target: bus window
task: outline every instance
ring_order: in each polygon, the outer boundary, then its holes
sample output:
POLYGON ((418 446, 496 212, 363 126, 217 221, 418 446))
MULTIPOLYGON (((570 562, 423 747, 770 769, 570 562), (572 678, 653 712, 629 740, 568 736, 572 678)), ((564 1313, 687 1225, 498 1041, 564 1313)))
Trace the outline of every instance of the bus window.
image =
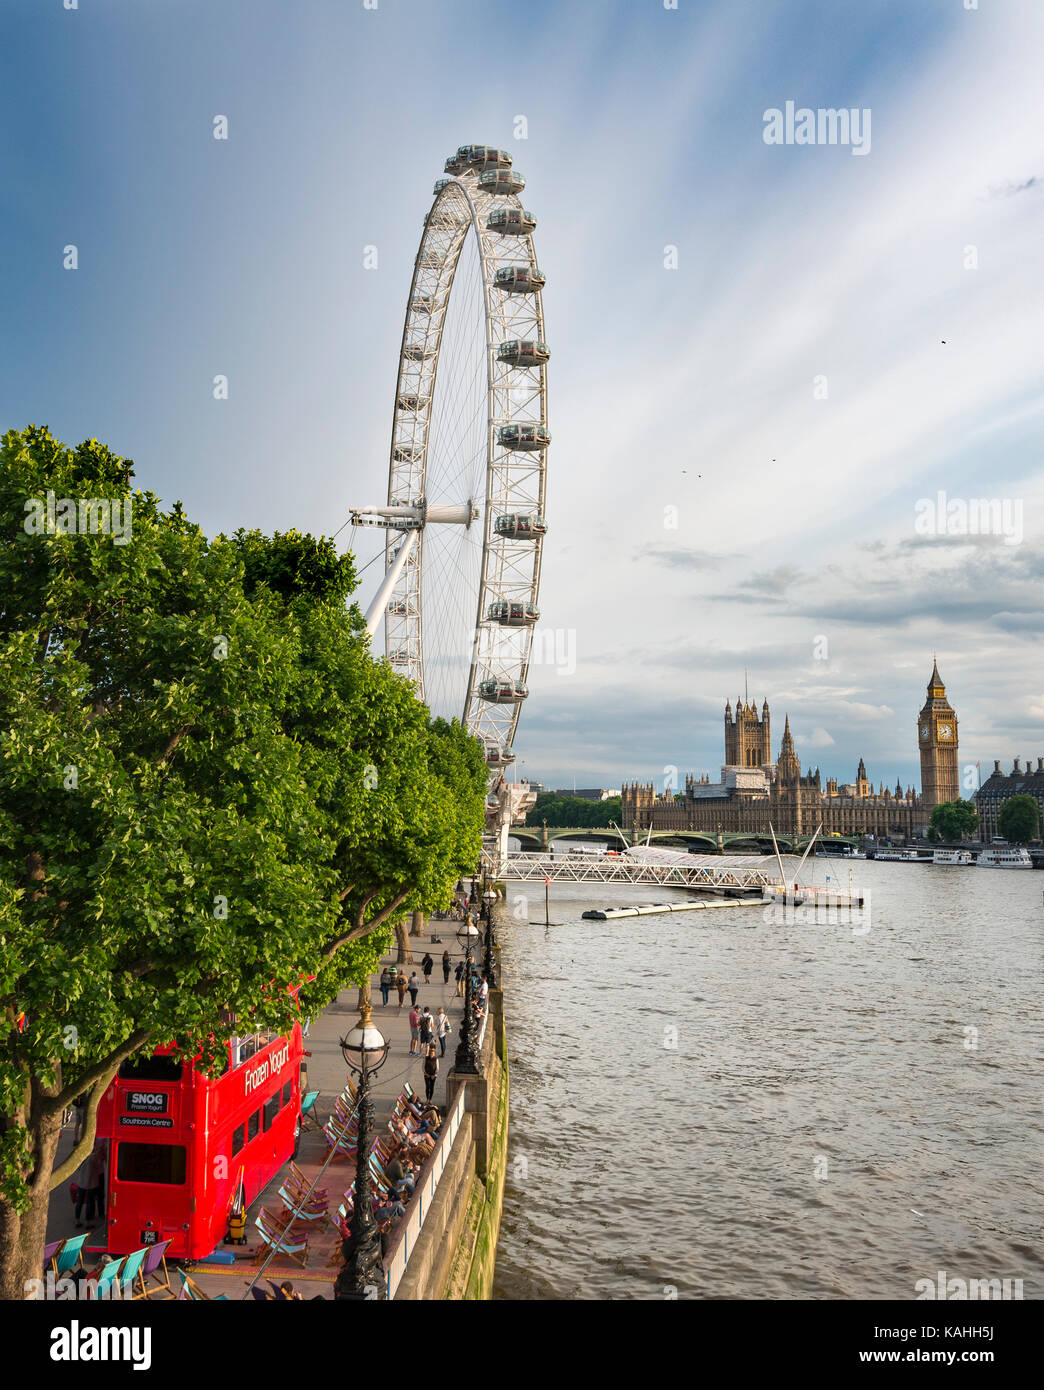
POLYGON ((270 1129, 280 1108, 280 1096, 278 1092, 266 1102, 263 1108, 263 1114, 264 1122, 263 1126, 265 1133, 270 1129))
POLYGON ((288 1080, 284 1085, 282 1093, 282 1102, 284 1106, 289 1104, 290 1102, 292 1091, 292 1082, 288 1080))
POLYGON ((117 1180, 123 1182, 148 1183, 170 1185, 183 1185, 186 1179, 186 1148, 182 1145, 152 1144, 123 1141, 119 1143, 117 1150, 117 1180))
POLYGON ((244 1138, 244 1126, 240 1125, 233 1133, 232 1147, 231 1151, 233 1155, 237 1154, 244 1146, 245 1139, 244 1138))
POLYGON ((168 1055, 156 1055, 152 1056, 139 1056, 125 1060, 119 1067, 118 1073, 119 1079, 139 1081, 176 1082, 181 1081, 182 1071, 182 1061, 168 1055))
POLYGON ((248 1134, 247 1136, 248 1142, 254 1139, 259 1134, 261 1113, 259 1109, 249 1117, 248 1126, 248 1134))

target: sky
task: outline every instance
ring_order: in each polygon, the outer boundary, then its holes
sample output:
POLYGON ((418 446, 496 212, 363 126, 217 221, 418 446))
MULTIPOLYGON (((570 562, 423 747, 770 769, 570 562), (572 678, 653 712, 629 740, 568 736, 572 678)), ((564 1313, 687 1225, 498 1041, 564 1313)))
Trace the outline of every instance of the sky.
MULTIPOLYGON (((1030 0, 690 0, 534 0, 522 7, 497 0, 206 0, 7 0, 3 7, 0 428, 44 424, 69 444, 94 436, 135 462, 136 483, 184 506, 206 531, 299 529, 350 541, 349 508, 384 498, 401 319, 433 181, 459 143, 508 148, 535 213, 549 347, 548 527, 540 595, 541 627, 559 658, 534 664, 515 744, 520 774, 558 786, 610 786, 719 769, 725 699, 769 698, 777 747, 787 711, 801 761, 849 781, 861 756, 874 782, 919 784, 916 722, 935 654, 959 721, 961 766, 1044 755, 1044 582, 1042 336, 1044 317, 1044 6, 1030 0), (859 111, 866 146, 765 142, 767 112, 787 106, 859 111), (228 377, 228 399, 213 399, 215 375, 228 377), (227 116, 228 139, 213 139, 215 115, 227 116), (993 502, 980 527, 970 502, 993 502)), ((364 604, 379 579, 373 564, 360 581, 364 604)), ((355 538, 361 563, 377 553, 367 535, 355 538)))

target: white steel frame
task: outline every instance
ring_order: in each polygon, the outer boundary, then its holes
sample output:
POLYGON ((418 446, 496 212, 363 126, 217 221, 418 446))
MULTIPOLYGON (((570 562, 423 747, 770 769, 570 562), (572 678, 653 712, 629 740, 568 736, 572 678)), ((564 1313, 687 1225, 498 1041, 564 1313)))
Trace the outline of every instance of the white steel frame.
MULTIPOLYGON (((519 717, 521 703, 497 704, 481 699, 476 687, 489 677, 526 682, 530 663, 532 627, 504 627, 486 618, 488 606, 499 599, 537 605, 543 538, 516 540, 495 534, 496 517, 509 513, 545 514, 546 449, 512 452, 497 445, 497 428, 512 423, 548 423, 547 367, 517 367, 497 361, 497 347, 510 338, 545 340, 541 291, 509 293, 494 286, 495 270, 509 266, 537 268, 532 234, 518 236, 489 230, 485 222, 494 209, 523 207, 517 195, 492 195, 479 189, 475 171, 443 179, 425 221, 405 315, 396 388, 389 466, 388 505, 425 506, 428 436, 435 396, 442 334, 459 259, 469 231, 474 231, 483 283, 487 372, 486 497, 457 499, 481 508, 475 524, 485 528, 474 636, 466 691, 462 693, 461 722, 486 745, 510 750, 519 717)), ((388 598, 385 620, 386 653, 396 666, 410 675, 424 699, 424 521, 411 523, 420 532, 388 598)), ((404 540, 405 529, 387 531, 385 562, 389 568, 392 549, 404 540)))

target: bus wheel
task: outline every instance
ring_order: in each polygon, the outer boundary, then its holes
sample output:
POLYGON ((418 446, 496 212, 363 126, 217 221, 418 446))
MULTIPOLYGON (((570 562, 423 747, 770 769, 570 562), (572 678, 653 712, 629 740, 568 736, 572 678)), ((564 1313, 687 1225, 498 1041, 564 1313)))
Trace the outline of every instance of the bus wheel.
POLYGON ((298 1156, 301 1132, 301 1117, 298 1115, 295 1122, 294 1135, 294 1145, 292 1153, 292 1158, 296 1160, 298 1156))

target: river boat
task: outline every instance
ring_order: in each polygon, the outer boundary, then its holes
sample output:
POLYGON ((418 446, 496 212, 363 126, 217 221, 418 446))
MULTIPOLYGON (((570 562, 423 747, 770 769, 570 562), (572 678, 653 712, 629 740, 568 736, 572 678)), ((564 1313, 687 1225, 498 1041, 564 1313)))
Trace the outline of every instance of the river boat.
POLYGON ((931 861, 919 854, 918 850, 911 848, 880 849, 875 852, 875 859, 879 861, 911 863, 926 863, 931 861))
POLYGON ((1033 863, 1030 854, 1024 847, 1004 846, 991 846, 980 853, 976 861, 978 866, 1012 869, 1032 869, 1033 863))
POLYGON ((934 850, 932 863, 938 865, 971 866, 974 862, 974 857, 969 850, 961 849, 944 849, 938 848, 934 850))

